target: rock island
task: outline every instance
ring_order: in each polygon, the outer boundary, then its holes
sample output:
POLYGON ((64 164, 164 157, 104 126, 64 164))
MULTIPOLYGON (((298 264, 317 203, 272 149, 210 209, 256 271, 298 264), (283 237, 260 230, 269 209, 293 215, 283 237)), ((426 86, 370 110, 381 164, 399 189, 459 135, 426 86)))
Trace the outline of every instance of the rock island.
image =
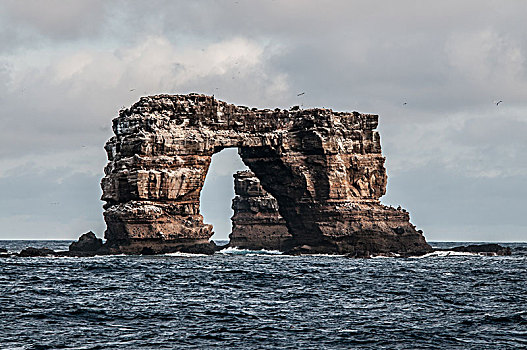
POLYGON ((385 194, 387 178, 378 130, 378 115, 353 112, 338 112, 324 108, 258 109, 230 104, 202 94, 160 95, 143 97, 129 108, 121 110, 113 122, 114 135, 105 146, 109 160, 102 183, 105 221, 107 225, 105 249, 111 252, 136 253, 161 253, 174 251, 209 252, 214 250, 209 241, 213 233, 212 226, 203 222, 200 212, 200 196, 213 154, 230 147, 237 148, 241 158, 251 171, 235 175, 236 197, 233 204, 235 211, 230 244, 242 247, 276 249, 291 253, 334 253, 361 256, 377 254, 421 255, 432 251, 421 232, 410 223, 408 212, 381 204, 379 198, 385 194))

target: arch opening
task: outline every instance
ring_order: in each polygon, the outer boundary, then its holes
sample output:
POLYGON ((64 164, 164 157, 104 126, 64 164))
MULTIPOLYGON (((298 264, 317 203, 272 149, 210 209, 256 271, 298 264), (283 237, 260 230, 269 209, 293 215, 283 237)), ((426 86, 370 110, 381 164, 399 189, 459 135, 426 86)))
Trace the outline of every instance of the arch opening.
POLYGON ((240 148, 227 148, 219 150, 213 154, 200 195, 200 211, 205 225, 212 225, 212 240, 221 246, 228 244, 233 247, 257 250, 261 249, 284 250, 293 237, 289 230, 286 220, 280 213, 278 201, 270 192, 276 193, 277 189, 286 192, 283 187, 269 186, 264 187, 265 178, 272 178, 275 185, 283 182, 282 186, 290 186, 289 174, 283 174, 283 169, 267 162, 266 168, 274 169, 275 173, 262 173, 261 167, 254 163, 254 156, 249 155, 246 149, 251 149, 261 156, 267 153, 259 147, 248 147, 240 146, 240 148), (257 171, 259 176, 254 173, 249 167, 257 171))
POLYGON ((248 170, 248 168, 242 161, 238 153, 238 149, 234 147, 224 149, 214 154, 211 161, 200 196, 200 211, 204 218, 204 222, 208 224, 212 224, 214 233, 211 239, 215 241, 222 241, 222 243, 229 240, 229 235, 232 229, 231 218, 233 216, 232 201, 235 195, 234 191, 233 174, 239 171, 248 170))

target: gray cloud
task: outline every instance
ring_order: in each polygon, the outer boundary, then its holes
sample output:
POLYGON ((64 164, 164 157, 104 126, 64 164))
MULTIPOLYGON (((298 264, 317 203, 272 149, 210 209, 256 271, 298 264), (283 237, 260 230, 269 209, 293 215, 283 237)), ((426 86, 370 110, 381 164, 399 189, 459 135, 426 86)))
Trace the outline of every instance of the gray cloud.
MULTIPOLYGON (((0 182, 10 189, 23 169, 33 169, 22 177, 29 188, 36 186, 21 200, 13 190, 6 192, 7 201, 25 202, 27 212, 5 211, 25 222, 22 226, 3 216, 1 230, 39 237, 37 221, 64 226, 58 230, 80 233, 93 218, 86 219, 80 207, 72 204, 66 215, 57 219, 50 211, 40 212, 39 197, 57 193, 50 178, 61 172, 71 179, 62 184, 71 190, 85 181, 100 209, 98 186, 105 160, 103 144, 111 135, 110 122, 120 108, 131 104, 144 94, 204 92, 233 103, 261 107, 318 106, 380 114, 382 143, 391 183, 385 201, 402 203, 412 211, 412 219, 436 240, 456 232, 470 239, 500 240, 507 232, 498 234, 495 225, 507 225, 508 237, 521 240, 526 228, 517 212, 520 203, 513 197, 524 198, 522 182, 527 174, 525 133, 527 129, 527 43, 522 28, 527 12, 527 3, 489 1, 398 1, 396 5, 382 1, 283 1, 120 1, 5 1, 0 4, 0 117, 0 182), (492 103, 498 99, 505 101, 498 107, 492 103), (477 203, 491 203, 479 208, 477 203)), ((228 231, 232 180, 228 169, 213 170, 207 180, 212 184, 212 205, 204 204, 203 212, 223 231, 228 231), (221 203, 215 199, 230 197, 221 203)))
POLYGON ((104 228, 102 220, 102 207, 99 199, 101 192, 99 184, 100 175, 83 173, 66 168, 45 169, 29 164, 24 165, 10 170, 6 176, 0 178, 0 189, 3 199, 0 203, 0 239, 72 239, 81 233, 93 230, 102 235, 104 228))
POLYGON ((30 37, 42 39, 70 40, 86 36, 91 36, 99 32, 105 16, 104 2, 97 0, 80 0, 72 1, 48 0, 44 1, 34 0, 25 0, 21 1, 13 0, 5 0, 0 6, 4 18, 7 22, 7 25, 2 26, 2 31, 16 33, 21 37, 30 37))
POLYGON ((527 196, 527 188, 525 184, 525 175, 521 176, 469 178, 434 166, 420 168, 416 171, 403 172, 389 178, 388 195, 383 198, 383 202, 396 206, 400 204, 410 211, 412 222, 424 231, 428 239, 448 241, 465 240, 497 241, 501 240, 516 241, 524 241, 527 225, 523 221, 517 219, 524 215, 524 201, 527 196))

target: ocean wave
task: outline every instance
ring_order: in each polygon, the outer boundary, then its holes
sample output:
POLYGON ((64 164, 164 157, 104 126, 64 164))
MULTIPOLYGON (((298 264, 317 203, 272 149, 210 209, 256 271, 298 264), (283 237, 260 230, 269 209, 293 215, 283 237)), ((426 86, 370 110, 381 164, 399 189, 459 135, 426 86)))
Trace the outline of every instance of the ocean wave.
POLYGON ((341 254, 300 254, 300 256, 304 256, 321 257, 344 257, 347 255, 341 254))
POLYGON ((397 258, 401 256, 402 255, 398 254, 393 253, 395 254, 385 255, 387 254, 376 255, 372 255, 371 258, 378 259, 388 258, 387 259, 393 258, 397 258))
POLYGON ((191 253, 177 252, 174 252, 170 253, 166 253, 161 255, 166 256, 184 257, 201 257, 208 256, 210 255, 202 254, 191 253))
POLYGON ((505 349, 526 348, 527 321, 525 272, 527 268, 526 255, 516 254, 511 257, 487 258, 464 253, 435 252, 430 259, 348 259, 338 255, 290 256, 272 252, 227 248, 214 256, 174 253, 167 256, 107 256, 84 258, 68 258, 0 259, 1 349, 22 349, 51 348, 148 349, 152 348, 203 349, 216 347, 263 349, 286 348, 396 348, 409 343, 414 348, 505 349))
POLYGON ((254 250, 244 249, 236 247, 228 247, 223 249, 218 252, 219 254, 234 255, 246 255, 250 256, 255 255, 255 256, 260 255, 282 255, 283 253, 277 250, 268 250, 264 249, 258 250, 254 250))
POLYGON ((426 255, 411 257, 414 258, 418 258, 437 257, 460 256, 483 256, 483 254, 477 253, 467 252, 447 251, 435 251, 430 253, 424 254, 426 255))

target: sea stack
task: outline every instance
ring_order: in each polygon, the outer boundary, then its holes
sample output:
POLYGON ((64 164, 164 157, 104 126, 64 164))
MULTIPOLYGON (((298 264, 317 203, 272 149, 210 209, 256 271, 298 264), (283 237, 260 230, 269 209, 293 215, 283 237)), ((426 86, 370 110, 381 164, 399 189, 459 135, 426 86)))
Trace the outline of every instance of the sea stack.
POLYGON ((232 218, 232 232, 229 237, 230 241, 229 246, 254 250, 264 249, 271 250, 281 250, 288 245, 288 240, 292 239, 292 235, 289 232, 285 221, 279 213, 278 204, 277 200, 261 187, 259 179, 250 171, 239 171, 233 175, 234 179, 235 198, 233 200, 232 207, 234 214, 232 218))
MULTIPOLYGON (((280 217, 290 237, 281 241, 279 249, 292 252, 301 248, 309 253, 327 253, 352 254, 359 252, 417 255, 433 251, 422 235, 410 222, 408 212, 381 205, 379 198, 385 194, 387 178, 381 149, 377 115, 354 112, 335 112, 330 109, 259 109, 233 105, 202 94, 160 95, 144 97, 129 108, 120 111, 113 121, 114 136, 105 145, 109 160, 102 183, 107 245, 116 251, 131 253, 188 250, 192 247, 207 246, 212 233, 212 226, 204 223, 200 210, 200 194, 213 154, 229 147, 235 147, 263 190, 276 201, 280 217)), ((242 238, 243 232, 233 230, 233 237, 242 238)), ((267 239, 259 239, 262 247, 267 239)))

